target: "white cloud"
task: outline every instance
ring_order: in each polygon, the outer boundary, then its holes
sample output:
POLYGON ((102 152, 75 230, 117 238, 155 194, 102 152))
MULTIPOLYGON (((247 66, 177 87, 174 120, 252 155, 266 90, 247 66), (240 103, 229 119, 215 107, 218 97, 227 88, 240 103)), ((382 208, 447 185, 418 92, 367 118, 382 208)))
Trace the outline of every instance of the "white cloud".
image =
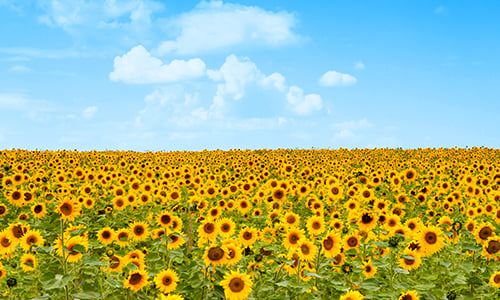
POLYGON ((83 110, 82 114, 84 118, 90 119, 91 118, 95 115, 98 110, 99 109, 95 106, 90 106, 83 110))
POLYGON ((329 71, 322 75, 322 76, 319 80, 319 84, 323 86, 346 86, 355 84, 358 80, 356 78, 348 74, 345 74, 334 71, 329 71))
POLYGON ((320 95, 314 94, 309 94, 304 96, 303 89, 296 86, 291 86, 286 96, 289 106, 291 110, 300 115, 307 115, 322 108, 322 100, 320 95))
POLYGON ((16 65, 12 67, 11 66, 10 71, 19 72, 30 72, 31 70, 31 69, 25 66, 21 65, 16 65))
POLYGON ((175 39, 163 42, 156 51, 161 55, 173 52, 180 54, 195 54, 217 50, 237 45, 260 46, 276 46, 294 42, 299 38, 292 30, 296 22, 294 15, 283 11, 279 12, 266 11, 258 7, 224 3, 220 1, 205 2, 203 1, 191 11, 181 15, 170 22, 168 26, 178 30, 179 34, 175 39))
POLYGON ((226 60, 219 70, 207 70, 207 74, 209 78, 216 82, 222 82, 217 84, 217 92, 213 99, 213 104, 211 108, 214 114, 219 114, 224 104, 226 98, 230 97, 234 100, 240 100, 245 94, 246 86, 253 84, 263 87, 273 87, 278 91, 283 92, 286 90, 285 79, 283 75, 275 72, 268 76, 262 73, 250 59, 246 58, 239 58, 232 54, 226 57, 226 60))
POLYGON ((5 109, 18 110, 26 108, 27 105, 29 101, 24 94, 0 94, 0 108, 5 109))
POLYGON ((187 61, 183 60, 174 60, 168 64, 164 64, 160 59, 154 57, 141 45, 133 48, 127 53, 122 56, 115 57, 114 62, 114 70, 109 74, 111 81, 122 81, 126 83, 136 84, 155 83, 169 83, 202 76, 205 72, 205 64, 200 58, 191 59, 187 61))
POLYGON ((83 0, 52 0, 50 1, 42 1, 41 7, 46 13, 39 17, 39 22, 47 25, 60 27, 69 32, 74 33, 76 28, 114 28, 127 29, 131 27, 147 27, 151 25, 151 16, 153 12, 162 9, 162 5, 157 2, 145 0, 124 0, 120 1, 112 0, 101 1, 93 0, 81 1, 83 0))
POLYGON ((363 62, 359 61, 354 64, 354 69, 358 70, 362 70, 365 69, 365 66, 363 62))

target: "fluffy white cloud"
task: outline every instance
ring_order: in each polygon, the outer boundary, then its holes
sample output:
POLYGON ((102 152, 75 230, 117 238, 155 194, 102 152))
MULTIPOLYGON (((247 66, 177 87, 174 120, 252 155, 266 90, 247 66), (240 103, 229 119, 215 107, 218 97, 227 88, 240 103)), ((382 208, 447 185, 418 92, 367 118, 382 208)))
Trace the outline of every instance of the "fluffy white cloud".
POLYGON ((156 51, 161 55, 173 52, 180 54, 194 54, 222 49, 232 46, 241 44, 250 45, 278 46, 296 41, 299 37, 291 31, 296 22, 294 15, 283 11, 279 12, 266 11, 258 7, 224 3, 220 1, 203 2, 195 6, 195 9, 172 20, 168 26, 178 30, 179 34, 175 39, 163 42, 156 51))
POLYGON ((319 80, 319 84, 323 86, 343 86, 352 85, 356 83, 357 79, 349 74, 345 74, 334 71, 329 71, 322 75, 322 76, 319 80))
POLYGON ((153 83, 169 83, 202 76, 205 72, 205 64, 202 60, 197 58, 188 60, 174 60, 168 64, 164 64, 160 59, 154 57, 141 45, 133 48, 127 53, 122 56, 115 57, 114 62, 114 70, 109 74, 111 81, 122 81, 126 83, 136 84, 153 83))
POLYGON ((42 1, 40 5, 45 14, 39 17, 39 21, 44 24, 51 26, 57 26, 71 32, 79 27, 102 28, 119 28, 123 29, 128 26, 142 27, 151 25, 151 16, 153 12, 162 8, 161 4, 157 2, 145 0, 124 0, 120 1, 112 0, 101 1, 93 0, 53 0, 49 1, 42 1))
POLYGON ((362 70, 365 69, 365 66, 363 62, 359 61, 354 64, 354 69, 358 70, 362 70))
POLYGON ((312 94, 304 95, 303 91, 304 90, 296 86, 291 86, 286 96, 287 101, 291 110, 300 115, 306 115, 318 110, 322 109, 322 101, 321 96, 316 94, 312 94))
POLYGON ((99 109, 95 106, 90 106, 83 110, 82 114, 84 118, 90 119, 91 118, 95 115, 98 110, 99 109))

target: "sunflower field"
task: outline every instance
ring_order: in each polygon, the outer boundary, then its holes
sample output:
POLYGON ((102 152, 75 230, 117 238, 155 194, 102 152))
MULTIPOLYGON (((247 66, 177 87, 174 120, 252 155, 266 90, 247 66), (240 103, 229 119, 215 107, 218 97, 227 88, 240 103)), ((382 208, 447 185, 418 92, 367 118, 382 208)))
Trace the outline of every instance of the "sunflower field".
POLYGON ((500 299, 500 150, 486 148, 452 149, 256 150, 203 151, 199 152, 46 151, 0 150, 0 299, 359 299, 500 299))

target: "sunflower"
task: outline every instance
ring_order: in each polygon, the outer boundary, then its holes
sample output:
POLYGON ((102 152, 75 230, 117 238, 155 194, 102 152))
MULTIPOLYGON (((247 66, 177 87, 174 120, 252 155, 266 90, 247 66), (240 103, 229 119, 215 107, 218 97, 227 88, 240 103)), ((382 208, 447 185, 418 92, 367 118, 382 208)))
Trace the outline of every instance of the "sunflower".
POLYGON ((142 241, 146 240, 149 235, 148 230, 148 224, 144 222, 139 221, 135 221, 129 225, 132 239, 136 241, 142 241))
POLYGON ((410 290, 402 294, 398 297, 398 300, 419 300, 419 297, 416 291, 414 290, 410 290))
POLYGON ((24 205, 23 192, 18 190, 16 190, 9 193, 10 194, 5 193, 6 198, 8 199, 11 204, 18 207, 22 207, 24 205))
POLYGON ((236 225, 234 221, 230 218, 220 218, 216 223, 217 228, 218 226, 218 231, 222 238, 230 238, 234 234, 236 225))
POLYGON ((370 278, 374 276, 375 275, 377 271, 377 267, 373 266, 371 259, 369 261, 362 265, 363 272, 362 273, 364 274, 366 278, 370 278))
POLYGON ((489 280, 489 284, 494 287, 496 288, 500 288, 500 271, 496 271, 496 272, 492 274, 489 280))
POLYGON ((20 260, 21 266, 24 272, 30 272, 35 271, 37 266, 38 262, 36 258, 33 254, 29 253, 24 253, 20 260))
POLYGON ((405 248, 400 259, 399 260, 399 265, 408 271, 414 270, 418 268, 420 265, 422 261, 419 254, 418 255, 417 250, 412 250, 408 248, 405 248), (412 257, 413 259, 409 258, 412 257))
POLYGON ((237 240, 224 240, 223 243, 227 250, 226 265, 230 266, 234 265, 240 261, 242 257, 242 250, 238 244, 237 240))
POLYGON ((292 227, 293 226, 299 226, 300 222, 300 217, 296 214, 292 212, 289 212, 285 214, 283 218, 283 222, 292 227))
POLYGON ((213 245, 208 247, 207 247, 205 251, 203 256, 203 260, 206 266, 211 265, 215 266, 220 265, 222 265, 226 263, 228 256, 228 251, 226 247, 222 246, 213 245))
POLYGON ((248 275, 240 273, 238 269, 238 271, 230 271, 230 273, 226 273, 223 280, 220 283, 224 289, 224 293, 227 300, 242 300, 247 299, 249 295, 252 291, 252 281, 248 275))
POLYGON ((251 210, 252 206, 252 205, 248 200, 244 198, 240 198, 237 202, 237 208, 241 215, 243 215, 247 213, 251 210))
POLYGON ((11 239, 11 238, 7 230, 4 230, 0 232, 0 255, 9 254, 13 252, 19 241, 15 240, 11 239))
POLYGON ((477 226, 475 233, 474 231, 474 235, 477 243, 480 244, 484 244, 488 239, 490 237, 494 235, 494 228, 495 228, 491 223, 487 222, 477 226))
POLYGON ((57 207, 57 211, 60 215, 61 219, 66 221, 73 222, 77 216, 81 214, 81 209, 80 205, 75 202, 74 202, 69 199, 64 199, 66 200, 61 201, 59 205, 57 207))
POLYGON ((118 273, 122 272, 122 268, 129 263, 128 262, 124 257, 116 255, 114 255, 109 258, 108 263, 107 272, 114 272, 118 273))
POLYGON ((6 229, 9 235, 9 238, 16 242, 16 243, 20 241, 20 240, 25 234, 28 230, 30 225, 26 226, 20 223, 13 223, 15 224, 10 224, 10 226, 6 229))
POLYGON ((345 247, 345 249, 346 251, 352 249, 358 249, 358 248, 360 244, 360 239, 358 235, 358 234, 353 233, 355 234, 351 234, 345 237, 344 236, 343 244, 345 247))
POLYGON ((280 201, 284 201, 286 198, 286 192, 283 188, 279 187, 273 188, 271 196, 273 200, 278 202, 280 201))
POLYGON ((157 288, 163 293, 170 293, 176 289, 178 280, 178 276, 176 272, 169 268, 164 270, 157 274, 154 278, 154 282, 157 288))
POLYGON ((483 248, 482 253, 483 256, 493 260, 498 261, 500 258, 499 253, 500 255, 500 237, 496 236, 491 236, 493 237, 489 237, 487 241, 483 244, 483 248))
POLYGON ((64 245, 69 253, 64 250, 60 239, 56 239, 54 248, 55 248, 57 254, 60 256, 66 257, 67 261, 71 263, 73 262, 77 262, 83 257, 83 253, 77 251, 73 251, 73 248, 76 244, 84 247, 85 251, 88 250, 88 239, 79 235, 70 237, 66 236, 64 237, 65 241, 64 240, 64 245))
POLYGON ((8 209, 6 205, 4 204, 0 204, 0 217, 1 217, 5 216, 8 212, 8 209))
POLYGON ((113 199, 113 206, 115 210, 120 211, 124 210, 126 207, 128 203, 127 202, 122 196, 118 196, 113 199))
POLYGON ((41 218, 45 216, 47 210, 46 209, 46 205, 43 203, 35 203, 31 208, 32 213, 33 211, 33 216, 36 218, 41 218))
POLYGON ((138 269, 129 273, 127 278, 123 280, 123 284, 125 288, 128 288, 134 292, 134 293, 140 290, 144 287, 148 285, 148 278, 147 271, 138 269))
POLYGON ((178 233, 174 233, 176 232, 168 234, 169 241, 168 242, 167 249, 169 250, 173 250, 178 249, 183 245, 185 244, 185 241, 183 237, 178 233))
POLYGON ((35 229, 29 229, 23 236, 20 240, 20 242, 21 246, 24 251, 28 252, 33 245, 39 246, 43 246, 45 240, 41 235, 39 231, 35 229))
POLYGON ((317 250, 315 245, 311 242, 307 240, 303 239, 298 243, 298 247, 294 249, 298 254, 299 258, 303 261, 308 262, 313 262, 316 257, 317 250))
POLYGON ((129 229, 125 228, 124 228, 117 231, 115 236, 117 244, 121 247, 125 247, 125 246, 129 245, 130 233, 129 229))
POLYGON ((283 240, 283 244, 287 250, 290 250, 295 248, 299 246, 299 242, 303 239, 305 238, 305 236, 303 230, 295 227, 292 227, 285 236, 283 240))
POLYGON ((342 246, 342 240, 339 233, 335 233, 334 231, 330 231, 324 238, 321 242, 322 249, 324 250, 324 256, 327 258, 333 258, 340 253, 340 250, 342 246))
POLYGON ((365 231, 369 231, 374 228, 377 224, 377 219, 375 215, 373 213, 368 211, 363 211, 365 212, 362 212, 357 222, 361 230, 365 231))
POLYGON ((254 228, 248 227, 243 229, 239 231, 238 239, 241 244, 246 247, 251 247, 256 241, 258 237, 258 231, 254 228))
POLYGON ((309 218, 308 218, 306 226, 307 230, 311 235, 316 236, 317 236, 323 233, 325 229, 324 222, 324 217, 314 215, 309 218))
POLYGON ((357 291, 349 291, 345 294, 340 296, 340 300, 361 300, 365 299, 364 295, 357 291))
POLYGON ((97 237, 97 238, 102 244, 107 245, 108 245, 112 243, 115 237, 115 232, 112 228, 108 227, 105 227, 98 232, 97 237))
POLYGON ((438 227, 434 226, 429 226, 427 227, 423 227, 421 231, 417 237, 419 243, 423 250, 423 256, 429 256, 439 251, 444 247, 443 236, 442 231, 438 227))
POLYGON ((173 215, 171 214, 173 213, 165 212, 167 213, 162 213, 157 219, 158 225, 165 228, 169 227, 171 224, 173 215))
POLYGON ((0 279, 6 276, 7 274, 7 273, 3 265, 0 263, 0 279))
POLYGON ((217 237, 218 233, 218 228, 217 223, 213 221, 208 219, 204 221, 203 221, 199 227, 198 228, 198 237, 202 240, 214 241, 217 237))

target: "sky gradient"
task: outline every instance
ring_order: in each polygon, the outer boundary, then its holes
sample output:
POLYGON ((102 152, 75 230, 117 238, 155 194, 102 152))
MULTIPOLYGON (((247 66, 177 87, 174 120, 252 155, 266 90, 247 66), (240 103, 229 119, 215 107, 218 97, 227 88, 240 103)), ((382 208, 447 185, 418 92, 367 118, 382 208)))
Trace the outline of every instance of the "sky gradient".
POLYGON ((351 148, 500 147, 500 38, 499 3, 495 1, 243 1, 150 1, 146 0, 100 1, 0 1, 0 148, 157 151, 166 150, 313 148, 351 148))

